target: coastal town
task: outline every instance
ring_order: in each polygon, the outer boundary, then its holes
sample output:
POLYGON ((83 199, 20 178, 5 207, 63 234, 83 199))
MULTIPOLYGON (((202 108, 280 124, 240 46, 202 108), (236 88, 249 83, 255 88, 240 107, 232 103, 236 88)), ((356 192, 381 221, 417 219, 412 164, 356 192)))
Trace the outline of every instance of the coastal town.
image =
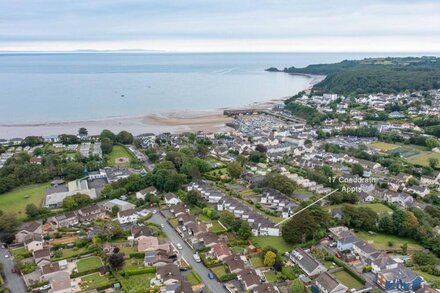
POLYGON ((140 133, 103 131, 99 134, 89 134, 86 128, 68 134, 15 138, 0 138, 0 261, 1 265, 0 292, 50 292, 57 293, 80 292, 252 292, 257 293, 290 292, 296 293, 399 292, 435 293, 440 287, 440 117, 440 90, 405 91, 395 94, 344 95, 302 92, 268 109, 227 109, 223 114, 232 118, 224 132, 140 133))

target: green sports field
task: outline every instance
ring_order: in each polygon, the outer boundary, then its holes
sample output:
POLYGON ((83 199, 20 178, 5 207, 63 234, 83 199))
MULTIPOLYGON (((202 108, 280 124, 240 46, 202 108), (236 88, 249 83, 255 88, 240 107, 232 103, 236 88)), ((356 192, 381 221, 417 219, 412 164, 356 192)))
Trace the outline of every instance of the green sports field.
POLYGON ((48 183, 41 184, 31 185, 23 187, 17 188, 7 193, 0 195, 0 209, 4 212, 11 212, 17 214, 20 219, 26 218, 25 209, 27 204, 34 203, 38 207, 40 207, 44 198, 46 191, 50 184, 48 183))

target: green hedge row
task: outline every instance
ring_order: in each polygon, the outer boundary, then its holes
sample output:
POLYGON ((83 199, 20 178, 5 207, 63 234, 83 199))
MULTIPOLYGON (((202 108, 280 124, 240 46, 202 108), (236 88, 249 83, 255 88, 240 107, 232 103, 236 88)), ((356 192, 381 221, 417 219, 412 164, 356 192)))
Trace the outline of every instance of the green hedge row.
POLYGON ((225 274, 219 277, 219 280, 222 282, 226 282, 237 278, 237 274, 235 273, 228 273, 226 274, 225 274))
POLYGON ((152 273, 156 273, 156 267, 144 267, 146 268, 136 269, 131 269, 122 271, 121 274, 123 276, 132 276, 141 274, 152 273))
POLYGON ((134 258, 143 259, 145 257, 145 253, 143 252, 133 252, 135 253, 130 253, 129 256, 130 258, 134 258))
POLYGON ((92 269, 91 269, 81 272, 72 273, 70 276, 71 279, 80 277, 86 275, 97 272, 101 269, 99 268, 94 268, 92 269))

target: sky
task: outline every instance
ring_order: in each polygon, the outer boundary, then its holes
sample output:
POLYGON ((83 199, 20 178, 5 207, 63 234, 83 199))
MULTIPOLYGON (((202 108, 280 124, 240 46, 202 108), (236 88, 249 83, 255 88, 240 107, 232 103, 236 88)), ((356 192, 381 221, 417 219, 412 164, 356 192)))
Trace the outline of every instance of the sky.
POLYGON ((84 49, 107 50, 133 49, 156 50, 174 52, 236 52, 240 51, 257 52, 440 52, 440 0, 419 1, 415 0, 248 0, 76 0, 2 0, 0 4, 0 51, 63 51, 84 49))

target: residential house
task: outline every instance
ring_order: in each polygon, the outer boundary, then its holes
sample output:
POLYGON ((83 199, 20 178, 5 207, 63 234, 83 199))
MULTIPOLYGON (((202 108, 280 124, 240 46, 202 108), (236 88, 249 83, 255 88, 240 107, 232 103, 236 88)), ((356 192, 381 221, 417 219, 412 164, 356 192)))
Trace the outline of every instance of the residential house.
POLYGON ((140 191, 136 192, 136 198, 145 200, 147 194, 157 195, 158 191, 157 190, 154 186, 150 186, 140 191))
POLYGON ((78 217, 74 211, 70 211, 60 215, 55 216, 51 218, 50 222, 53 223, 56 228, 67 227, 75 226, 75 225, 79 224, 79 220, 78 217))
POLYGON ((177 205, 177 204, 181 202, 181 200, 173 193, 168 193, 164 195, 164 199, 167 206, 177 205))
POLYGON ((322 273, 323 272, 327 271, 326 267, 323 265, 312 256, 306 251, 303 249, 299 248, 299 249, 294 250, 290 253, 289 257, 292 262, 296 264, 310 277, 316 276, 322 273))
POLYGON ((27 223, 22 227, 20 231, 17 232, 15 236, 16 242, 22 243, 27 239, 31 237, 35 234, 39 234, 41 235, 43 231, 42 229, 42 225, 37 222, 33 221, 27 223))
POLYGON ((42 268, 41 267, 49 263, 50 263, 50 256, 51 258, 50 249, 48 248, 42 248, 44 249, 36 250, 32 252, 34 260, 38 267, 42 268))
POLYGON ((119 211, 124 211, 134 209, 137 207, 133 204, 119 199, 113 199, 103 204, 103 206, 106 212, 108 213, 112 213, 112 210, 115 206, 119 208, 119 211))
POLYGON ((232 253, 227 244, 223 242, 219 242, 212 247, 210 252, 208 254, 221 261, 222 261, 226 258, 232 255, 232 253))
POLYGON ((327 272, 324 272, 318 276, 315 281, 315 285, 319 290, 319 292, 326 293, 345 293, 349 291, 349 288, 339 282, 337 279, 327 272))
POLYGON ((78 215, 81 221, 92 221, 97 219, 101 219, 106 217, 106 213, 105 212, 100 205, 94 204, 92 204, 92 205, 84 207, 78 210, 78 215))
POLYGON ((43 238, 41 234, 34 234, 24 241, 24 245, 26 249, 27 250, 31 252, 43 249, 44 247, 44 242, 43 238))
POLYGON ((243 286, 245 291, 250 291, 256 287, 261 284, 261 278, 253 268, 245 268, 237 273, 237 279, 241 282, 243 286))
POLYGON ((405 292, 418 290, 422 286, 423 278, 416 274, 410 269, 399 263, 397 267, 393 267, 388 269, 380 270, 376 275, 376 282, 379 286, 387 291, 400 291, 405 292))
POLYGON ((136 210, 134 209, 129 209, 127 210, 119 211, 117 215, 118 222, 121 224, 134 223, 139 219, 139 216, 136 210))
POLYGON ((232 255, 225 258, 224 259, 224 264, 227 266, 229 273, 238 273, 244 269, 245 269, 245 264, 243 260, 237 255, 232 255))

